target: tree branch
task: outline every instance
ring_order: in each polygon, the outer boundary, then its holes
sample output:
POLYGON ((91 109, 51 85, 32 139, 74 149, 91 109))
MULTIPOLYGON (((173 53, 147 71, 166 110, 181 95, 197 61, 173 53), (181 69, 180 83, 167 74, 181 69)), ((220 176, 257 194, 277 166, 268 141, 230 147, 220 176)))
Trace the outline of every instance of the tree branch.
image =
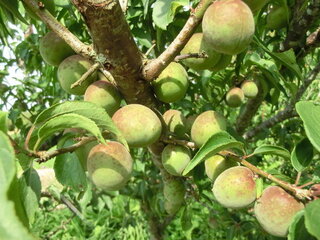
POLYGON ((100 67, 100 63, 96 63, 94 64, 89 68, 87 72, 86 72, 81 76, 79 80, 78 80, 74 83, 71 85, 71 89, 72 89, 78 86, 81 86, 82 83, 95 71, 100 67))
POLYGON ((82 15, 92 37, 94 47, 99 57, 107 59, 107 60, 104 64, 105 69, 109 71, 114 78, 119 90, 125 99, 127 103, 138 103, 143 104, 149 107, 158 106, 158 102, 155 98, 150 84, 143 80, 141 76, 141 69, 143 64, 142 60, 142 56, 134 40, 118 0, 107 0, 103 1, 99 0, 88 0, 84 1, 80 0, 72 0, 73 3, 82 15))
POLYGON ((306 34, 308 30, 313 23, 318 19, 320 12, 320 1, 318 0, 309 1, 309 5, 305 8, 306 2, 305 0, 296 0, 295 7, 293 13, 293 17, 291 21, 289 26, 289 30, 286 38, 283 44, 283 51, 289 50, 292 47, 297 55, 303 49, 306 44, 306 34))
POLYGON ((308 75, 304 80, 302 84, 295 95, 285 109, 279 112, 274 116, 261 123, 257 126, 245 133, 243 137, 248 140, 252 138, 258 134, 261 130, 270 128, 279 123, 287 119, 288 119, 298 115, 297 114, 295 110, 295 105, 301 98, 308 87, 316 78, 320 71, 320 61, 316 66, 308 75))
POLYGON ((44 8, 40 8, 38 4, 38 1, 34 0, 21 0, 24 1, 29 8, 53 31, 61 38, 78 54, 90 59, 94 58, 95 54, 92 47, 83 43, 64 26, 51 15, 51 13, 44 8))
POLYGON ((151 61, 143 68, 142 73, 145 80, 150 81, 154 80, 170 62, 172 62, 174 59, 180 52, 188 41, 192 35, 195 29, 201 21, 205 11, 212 2, 212 0, 201 0, 191 15, 182 29, 171 44, 168 47, 159 57, 151 61))

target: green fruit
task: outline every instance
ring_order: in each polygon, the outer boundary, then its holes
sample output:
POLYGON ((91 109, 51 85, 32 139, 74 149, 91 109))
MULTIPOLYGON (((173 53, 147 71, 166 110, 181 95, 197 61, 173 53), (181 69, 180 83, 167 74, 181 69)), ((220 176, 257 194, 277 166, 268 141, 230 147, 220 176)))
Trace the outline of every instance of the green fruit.
POLYGON ((258 89, 257 84, 251 81, 245 81, 241 86, 241 88, 243 92, 245 97, 249 98, 253 98, 257 96, 258 92, 258 89))
POLYGON ((245 167, 239 166, 235 166, 237 167, 232 167, 226 170, 219 175, 216 179, 213 186, 212 190, 216 199, 219 203, 225 207, 230 208, 241 208, 246 207, 252 203, 256 198, 256 185, 253 172, 249 169, 245 167))
POLYGON ((235 161, 229 160, 219 155, 211 155, 205 157, 204 162, 205 160, 205 171, 208 177, 213 181, 215 181, 218 176, 224 171, 227 169, 238 165, 235 161))
POLYGON ((195 142, 196 146, 200 148, 212 135, 221 131, 226 130, 226 120, 223 116, 216 112, 211 110, 204 112, 197 117, 192 126, 191 131, 191 140, 195 142))
POLYGON ((110 141, 105 144, 99 144, 92 148, 89 154, 87 162, 87 167, 89 176, 93 183, 98 187, 106 191, 115 191, 121 189, 127 182, 131 176, 133 164, 133 161, 129 153, 125 147, 121 143, 110 141))
POLYGON ((206 11, 203 18, 202 24, 204 41, 216 51, 223 54, 235 55, 245 50, 251 42, 255 28, 253 15, 250 9, 245 3, 240 0, 222 0, 218 1, 215 1, 206 11))
POLYGON ((112 85, 112 84, 102 80, 100 80, 91 84, 86 90, 84 96, 84 100, 87 101, 92 102, 105 109, 110 116, 111 116, 120 108, 121 98, 120 94, 116 87, 112 85))
POLYGON ((175 134, 179 137, 181 138, 184 137, 184 136, 186 132, 186 120, 185 118, 180 111, 176 110, 168 110, 163 114, 163 118, 167 126, 169 131, 175 134))
POLYGON ((157 79, 152 82, 154 89, 156 95, 158 99, 166 103, 176 102, 182 99, 185 95, 189 84, 188 80, 188 76, 186 71, 180 63, 171 62, 161 73, 157 79))
POLYGON ((184 203, 185 189, 183 182, 177 179, 170 179, 164 182, 164 188, 163 190, 165 199, 164 204, 165 209, 169 215, 174 215, 181 207, 184 203))
POLYGON ((243 2, 247 4, 250 8, 253 13, 257 13, 267 2, 269 0, 243 0, 243 2))
POLYGON ((185 46, 181 52, 181 54, 199 53, 204 52, 209 56, 206 58, 188 58, 183 60, 182 62, 187 66, 197 71, 208 69, 209 69, 215 65, 219 60, 221 55, 210 48, 206 47, 206 46, 203 40, 202 42, 203 37, 203 33, 195 33, 190 39, 185 46))
MULTIPOLYGON (((38 0, 38 2, 41 2, 44 7, 42 8, 48 10, 53 16, 55 13, 55 4, 53 0, 38 0)), ((40 20, 40 18, 27 6, 28 5, 23 2, 23 5, 26 11, 31 18, 35 20, 40 20)))
POLYGON ((95 72, 90 75, 80 86, 76 86, 75 88, 71 88, 71 85, 80 79, 81 76, 89 70, 92 65, 90 61, 79 55, 72 55, 62 61, 58 68, 58 79, 62 88, 67 92, 71 94, 78 95, 83 95, 90 84, 97 79, 97 73, 95 72))
POLYGON ((260 198, 256 202, 254 208, 254 212, 257 219, 260 224, 265 231, 274 236, 281 237, 286 237, 288 233, 288 229, 296 213, 304 208, 304 205, 296 200, 296 199, 281 188, 277 186, 270 186, 264 190, 260 198))
POLYGON ((191 154, 189 149, 183 146, 168 144, 164 149, 161 156, 163 166, 171 175, 178 176, 182 176, 182 173, 186 166, 187 166, 191 159, 191 154))
POLYGON ((56 178, 54 169, 52 168, 43 168, 41 169, 36 170, 36 171, 39 176, 41 183, 41 191, 44 192, 48 190, 48 188, 54 185, 56 187, 60 190, 64 189, 63 188, 63 186, 58 182, 56 178))
POLYGON ((55 66, 59 66, 60 63, 66 58, 74 54, 73 50, 66 42, 53 32, 48 32, 45 36, 41 38, 39 45, 39 48, 40 54, 45 62, 51 65, 55 66))
POLYGON ((162 131, 162 127, 161 122, 157 115, 150 109, 142 105, 136 104, 131 104, 125 106, 120 109, 113 115, 112 119, 117 127, 121 132, 128 143, 129 147, 144 147, 148 146, 157 141, 160 137, 162 131))
POLYGON ((233 107, 238 107, 242 105, 244 101, 244 93, 241 88, 235 87, 228 91, 228 93, 226 95, 226 101, 228 106, 233 107))
POLYGON ((267 16, 266 23, 266 27, 267 29, 278 30, 287 26, 288 24, 289 15, 288 12, 287 8, 283 6, 274 6, 270 11, 268 15, 267 16))
POLYGON ((199 115, 191 115, 187 117, 185 127, 186 125, 186 131, 189 135, 190 134, 192 126, 195 120, 198 116, 199 115))
POLYGON ((219 59, 218 63, 214 65, 214 66, 209 69, 210 70, 216 72, 224 69, 230 64, 232 59, 232 55, 221 54, 221 58, 219 59))

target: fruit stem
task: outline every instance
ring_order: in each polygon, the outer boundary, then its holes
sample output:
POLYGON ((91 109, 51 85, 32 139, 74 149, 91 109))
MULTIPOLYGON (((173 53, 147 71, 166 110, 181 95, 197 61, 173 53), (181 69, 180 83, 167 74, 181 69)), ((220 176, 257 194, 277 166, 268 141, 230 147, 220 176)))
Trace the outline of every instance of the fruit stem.
POLYGON ((71 89, 72 89, 78 86, 81 86, 82 83, 95 71, 100 67, 100 63, 96 63, 94 64, 89 68, 87 72, 86 72, 81 76, 79 80, 78 80, 74 83, 71 85, 71 89))
POLYGON ((255 173, 270 180, 275 183, 282 187, 284 189, 290 192, 294 195, 299 199, 301 200, 306 198, 309 199, 310 197, 308 190, 301 189, 293 186, 289 183, 281 180, 266 172, 258 168, 247 161, 241 157, 238 156, 233 153, 229 152, 228 152, 226 156, 227 157, 231 158, 231 159, 240 163, 245 166, 251 170, 255 173))

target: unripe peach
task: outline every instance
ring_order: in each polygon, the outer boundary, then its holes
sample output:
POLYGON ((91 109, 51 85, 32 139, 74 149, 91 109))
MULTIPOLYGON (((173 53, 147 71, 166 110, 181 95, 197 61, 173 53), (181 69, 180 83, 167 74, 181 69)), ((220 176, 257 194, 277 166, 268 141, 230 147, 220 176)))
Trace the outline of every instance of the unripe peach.
POLYGON ((120 108, 121 98, 120 94, 115 86, 108 82, 106 81, 100 80, 93 83, 87 88, 85 92, 84 99, 86 101, 92 102, 105 109, 111 117, 114 113, 116 111, 120 108))
POLYGON ((232 59, 232 55, 222 54, 221 53, 221 58, 219 60, 214 66, 209 69, 210 70, 216 72, 217 72, 224 69, 230 64, 232 59))
POLYGON ((183 171, 191 159, 191 154, 189 149, 183 146, 168 144, 164 149, 161 156, 163 167, 172 175, 177 176, 181 176, 183 171))
POLYGON ((175 110, 170 109, 163 114, 163 118, 167 126, 169 131, 176 134, 179 137, 184 137, 184 136, 186 132, 186 120, 181 111, 175 110))
POLYGON ((196 146, 200 148, 211 136, 220 131, 226 130, 226 120, 223 116, 216 112, 211 110, 204 112, 199 115, 194 122, 191 129, 191 140, 195 142, 196 146))
POLYGON ((187 66, 197 71, 208 69, 212 67, 219 61, 221 54, 220 54, 216 52, 211 48, 206 47, 206 46, 203 40, 203 34, 201 33, 195 33, 190 39, 185 46, 181 52, 181 54, 199 53, 204 52, 209 56, 206 58, 188 58, 183 60, 182 62, 187 66))
POLYGON ((82 75, 88 71, 92 65, 90 61, 83 57, 79 55, 72 55, 62 61, 58 68, 58 79, 62 88, 67 92, 71 94, 78 95, 83 95, 85 92, 87 88, 92 82, 96 80, 97 76, 96 72, 92 73, 81 85, 82 86, 76 86, 75 88, 71 88, 71 85, 80 79, 82 75))
POLYGON ((256 185, 253 172, 249 169, 245 167, 239 166, 235 166, 237 167, 232 167, 226 170, 219 175, 216 179, 213 186, 212 190, 216 199, 219 203, 225 207, 230 208, 241 208, 246 207, 252 203, 256 198, 256 185))
POLYGON ((257 13, 267 2, 269 0, 244 0, 245 3, 249 6, 253 13, 257 13))
POLYGON ((164 188, 163 190, 165 199, 164 204, 165 209, 169 215, 173 215, 180 209, 184 202, 185 191, 185 187, 182 181, 181 181, 177 179, 170 179, 166 181, 164 181, 164 188))
POLYGON ((130 154, 125 147, 121 143, 110 141, 105 144, 99 144, 92 148, 89 154, 87 162, 87 167, 90 178, 95 185, 100 188, 106 191, 115 191, 121 189, 127 182, 131 176, 133 164, 133 161, 130 154))
POLYGON ((304 208, 304 205, 296 200, 296 199, 281 188, 277 186, 270 186, 264 190, 260 198, 256 202, 254 208, 254 212, 257 219, 260 224, 265 231, 274 236, 281 237, 286 237, 288 233, 288 229, 296 213, 304 208))
POLYGON ((189 84, 188 80, 188 76, 186 71, 180 63, 171 62, 152 83, 154 88, 155 93, 158 99, 166 103, 176 102, 182 99, 185 95, 189 84))
POLYGON ((235 87, 228 91, 227 95, 226 96, 226 101, 228 106, 233 107, 237 107, 241 106, 244 101, 244 94, 241 88, 235 87))
POLYGON ((40 54, 45 62, 51 65, 55 66, 59 66, 60 63, 66 58, 74 54, 74 52, 72 48, 62 39, 55 33, 51 31, 52 32, 48 32, 45 36, 40 39, 39 44, 39 48, 40 54))
POLYGON ((121 108, 113 115, 112 119, 117 127, 121 132, 128 143, 129 147, 145 147, 152 144, 158 140, 161 134, 162 128, 161 122, 157 115, 153 111, 147 107, 139 104, 130 104, 121 108))
POLYGON ((210 155, 205 157, 204 162, 205 160, 205 171, 207 176, 213 181, 224 171, 227 169, 238 165, 236 162, 229 159, 227 159, 219 155, 211 155, 213 154, 210 155))
POLYGON ((213 48, 216 52, 232 55, 238 54, 246 49, 251 42, 254 32, 254 20, 253 15, 249 7, 245 3, 240 0, 222 0, 218 1, 215 1, 206 11, 203 18, 202 24, 204 41, 213 48))
POLYGON ((288 24, 288 22, 289 14, 287 10, 284 6, 273 6, 273 8, 272 8, 267 16, 266 22, 266 28, 274 30, 279 30, 282 28, 286 27, 288 24))
POLYGON ((258 88, 256 83, 251 81, 246 81, 242 83, 241 88, 243 92, 245 97, 249 98, 253 98, 257 96, 258 92, 258 88))

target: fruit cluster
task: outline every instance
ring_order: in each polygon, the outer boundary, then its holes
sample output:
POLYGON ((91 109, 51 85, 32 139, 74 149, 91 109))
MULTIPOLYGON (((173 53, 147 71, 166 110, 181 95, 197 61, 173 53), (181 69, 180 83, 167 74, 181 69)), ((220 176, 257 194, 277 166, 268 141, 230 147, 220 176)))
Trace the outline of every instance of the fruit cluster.
MULTIPOLYGON (((92 102, 105 109, 127 142, 130 148, 147 147, 152 151, 153 145, 159 142, 161 137, 169 133, 179 139, 190 140, 195 143, 195 148, 200 148, 213 134, 227 129, 227 122, 223 115, 213 110, 206 111, 198 115, 192 115, 187 118, 178 110, 168 110, 161 117, 149 108, 139 104, 128 104, 121 107, 122 98, 116 86, 108 81, 100 72, 94 71, 78 86, 74 85, 94 64, 81 56, 75 54, 67 44, 53 32, 49 32, 40 40, 40 53, 45 62, 54 66, 58 66, 58 79, 62 88, 68 93, 76 95, 84 95, 84 100, 92 102)), ((295 213, 305 206, 279 187, 274 186, 266 188, 260 198, 256 201, 257 194, 254 174, 251 170, 219 155, 208 154, 205 159, 205 170, 207 175, 213 183, 212 191, 216 200, 222 205, 229 208, 241 208, 249 206, 255 201, 254 210, 256 217, 263 228, 269 233, 276 236, 286 236, 289 225, 295 213)), ((230 63, 233 55, 239 54, 248 47, 253 37, 255 26, 252 12, 256 12, 264 5, 265 1, 220 0, 213 3, 204 14, 202 25, 203 32, 194 34, 180 53, 185 55, 204 52, 206 58, 187 58, 181 61, 186 66, 195 71, 209 70, 218 71, 227 67, 230 63)), ((120 143, 108 140, 107 144, 90 143, 75 152, 95 185, 105 191, 114 191, 122 189, 130 179, 133 169, 133 160, 128 150, 120 143)), ((164 206, 169 215, 175 214, 183 204, 186 190, 184 184, 181 180, 182 173, 191 160, 194 153, 188 147, 174 144, 167 144, 161 152, 161 159, 164 169, 174 177, 164 180, 164 206)), ((157 99, 165 103, 172 103, 183 99, 188 89, 188 73, 180 63, 171 62, 151 84, 157 99)), ((238 107, 244 102, 244 98, 255 98, 258 93, 258 87, 254 81, 244 81, 241 86, 231 88, 226 95, 226 102, 231 107, 238 107)))

